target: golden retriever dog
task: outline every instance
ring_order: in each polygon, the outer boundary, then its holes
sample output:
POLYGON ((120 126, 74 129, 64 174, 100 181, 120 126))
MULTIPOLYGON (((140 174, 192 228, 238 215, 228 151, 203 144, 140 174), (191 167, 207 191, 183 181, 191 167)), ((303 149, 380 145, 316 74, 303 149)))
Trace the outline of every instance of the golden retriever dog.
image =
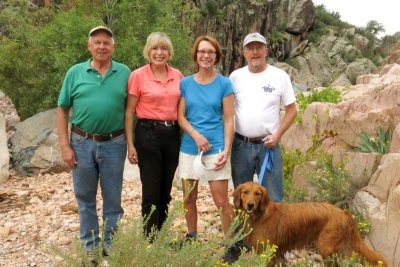
POLYGON ((354 252, 364 257, 372 266, 378 266, 378 262, 382 262, 382 266, 388 266, 383 256, 374 250, 368 247, 359 235, 357 226, 351 214, 327 203, 309 203, 287 204, 277 203, 270 200, 265 188, 254 182, 247 182, 237 187, 233 194, 235 208, 244 211, 249 215, 248 224, 253 229, 249 235, 245 238, 245 242, 250 246, 256 248, 257 242, 261 242, 274 244, 278 247, 277 252, 281 253, 295 249, 300 249, 311 246, 315 246, 320 254, 324 257, 332 255, 336 253, 349 258, 354 252))

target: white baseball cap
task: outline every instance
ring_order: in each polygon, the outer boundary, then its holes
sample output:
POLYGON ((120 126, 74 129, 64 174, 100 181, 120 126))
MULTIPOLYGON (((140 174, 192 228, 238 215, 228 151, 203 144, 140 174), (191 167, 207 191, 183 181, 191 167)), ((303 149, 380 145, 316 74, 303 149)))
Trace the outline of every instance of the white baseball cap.
POLYGON ((246 36, 243 42, 243 47, 244 47, 248 44, 252 42, 260 42, 264 44, 265 45, 267 45, 267 41, 265 37, 260 34, 261 33, 253 32, 255 33, 251 33, 246 36))

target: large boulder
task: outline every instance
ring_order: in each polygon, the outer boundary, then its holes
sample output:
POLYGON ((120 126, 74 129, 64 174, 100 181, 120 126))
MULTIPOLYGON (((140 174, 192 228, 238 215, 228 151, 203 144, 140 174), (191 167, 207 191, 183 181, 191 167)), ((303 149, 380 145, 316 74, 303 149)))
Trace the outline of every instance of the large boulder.
POLYGON ((399 210, 400 204, 400 175, 400 153, 386 154, 382 158, 381 163, 367 187, 363 190, 358 192, 354 200, 354 205, 356 209, 370 219, 371 223, 371 230, 367 237, 374 248, 383 254, 389 263, 389 266, 400 266, 400 250, 397 243, 400 239, 400 214, 399 210))
POLYGON ((0 184, 6 181, 9 177, 9 152, 7 144, 6 122, 6 120, 2 113, 0 111, 0 184))
POLYGON ((372 176, 377 169, 381 161, 382 154, 378 153, 367 153, 348 151, 338 150, 334 150, 333 155, 334 163, 343 163, 345 169, 351 174, 350 188, 353 192, 359 190, 364 187, 368 185, 372 176))
POLYGON ((289 11, 287 15, 288 21, 286 29, 289 33, 299 34, 303 33, 307 31, 311 28, 314 23, 315 17, 315 12, 312 0, 299 0, 297 1, 289 1, 288 6, 288 11, 289 11))
POLYGON ((368 185, 364 190, 368 192, 378 198, 382 201, 386 201, 388 198, 390 193, 394 186, 400 185, 400 153, 392 153, 390 154, 385 154, 382 158, 381 162, 378 168, 372 177, 368 185))
POLYGON ((389 152, 392 153, 400 153, 400 122, 395 129, 392 134, 392 138, 391 143, 389 148, 389 152))
POLYGON ((342 73, 341 75, 332 82, 331 86, 348 86, 352 85, 352 84, 348 77, 345 73, 342 73))
POLYGON ((56 129, 56 109, 52 109, 35 115, 15 125, 16 130, 15 134, 11 137, 11 149, 13 166, 21 175, 30 176, 40 173, 54 172, 56 173, 66 171, 68 170, 61 157, 58 141, 58 137, 56 129))
POLYGON ((330 115, 330 111, 335 104, 327 103, 313 102, 306 108, 302 117, 302 122, 293 124, 282 137, 281 142, 283 146, 286 150, 293 150, 298 149, 304 153, 312 147, 313 143, 312 136, 315 136, 320 138, 324 138, 332 128, 332 123, 330 115))
MULTIPOLYGON (((357 85, 358 90, 354 90, 351 97, 347 96, 348 100, 340 103, 332 108, 331 113, 333 124, 333 128, 337 133, 337 139, 351 147, 357 146, 360 142, 358 134, 364 131, 369 133, 375 139, 381 126, 386 131, 395 128, 400 121, 400 107, 398 103, 400 103, 400 83, 392 83, 384 84, 374 85, 357 85)), ((379 79, 385 79, 383 76, 379 79)))
POLYGON ((349 79, 352 83, 355 83, 358 76, 362 75, 369 74, 375 71, 376 69, 375 65, 373 64, 371 60, 364 58, 360 59, 358 59, 355 61, 349 64, 346 69, 345 72, 349 79))
POLYGON ((391 52, 390 53, 386 58, 382 60, 381 65, 382 66, 389 64, 391 64, 395 63, 400 64, 400 42, 398 42, 391 48, 391 52))

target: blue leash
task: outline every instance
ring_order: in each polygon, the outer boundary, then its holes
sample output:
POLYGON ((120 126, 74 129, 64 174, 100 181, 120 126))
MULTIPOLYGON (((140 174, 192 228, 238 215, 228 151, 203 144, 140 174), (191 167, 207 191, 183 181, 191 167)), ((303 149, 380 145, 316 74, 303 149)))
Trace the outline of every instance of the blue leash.
POLYGON ((274 150, 275 149, 267 149, 265 153, 265 154, 262 166, 261 167, 260 173, 258 177, 258 182, 261 186, 262 184, 265 173, 265 171, 268 171, 270 173, 272 172, 273 168, 274 150))

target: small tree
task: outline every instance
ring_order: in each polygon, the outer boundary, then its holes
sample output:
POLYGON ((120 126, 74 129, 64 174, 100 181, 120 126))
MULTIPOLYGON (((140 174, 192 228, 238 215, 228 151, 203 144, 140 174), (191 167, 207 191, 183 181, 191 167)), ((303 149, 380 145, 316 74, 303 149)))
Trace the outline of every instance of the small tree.
POLYGON ((380 23, 375 20, 372 20, 368 22, 365 28, 366 31, 371 33, 372 34, 376 36, 380 33, 383 32, 385 32, 384 26, 380 23))

